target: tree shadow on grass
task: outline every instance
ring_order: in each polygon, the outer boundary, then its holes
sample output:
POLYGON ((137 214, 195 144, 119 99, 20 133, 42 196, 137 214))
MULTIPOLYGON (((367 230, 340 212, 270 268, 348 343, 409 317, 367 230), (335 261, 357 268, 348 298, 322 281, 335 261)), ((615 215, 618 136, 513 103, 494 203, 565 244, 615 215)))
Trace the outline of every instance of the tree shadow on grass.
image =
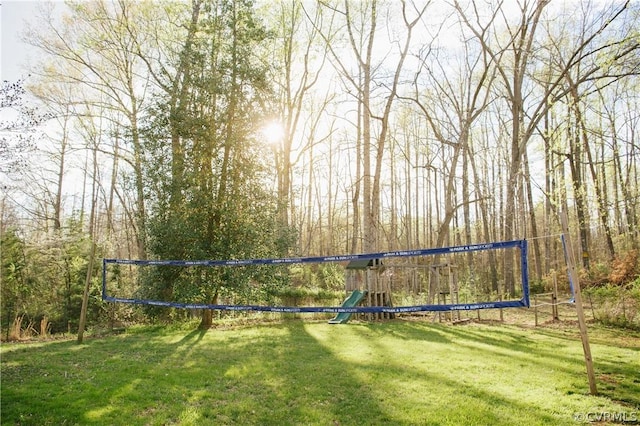
POLYGON ((187 424, 255 424, 263 425, 302 424, 362 424, 360 415, 351 413, 354 407, 363 410, 380 424, 387 423, 384 412, 367 395, 358 379, 343 365, 304 331, 303 322, 293 321, 279 326, 241 330, 191 332, 183 336, 167 336, 161 333, 120 340, 120 344, 114 347, 97 344, 87 352, 101 351, 110 362, 109 371, 122 371, 131 363, 131 375, 119 374, 106 379, 104 369, 99 366, 93 371, 104 393, 97 402, 77 395, 80 401, 67 413, 82 423, 145 424, 182 423, 187 424))
POLYGON ((387 365, 387 375, 396 377, 396 380, 389 380, 385 394, 388 399, 392 400, 396 414, 395 424, 414 424, 414 419, 403 419, 402 412, 408 412, 412 407, 421 406, 423 414, 418 423, 431 425, 448 424, 481 424, 502 425, 525 424, 559 424, 560 419, 544 409, 516 396, 509 397, 475 381, 472 374, 465 380, 454 380, 437 372, 438 369, 421 370, 416 378, 416 372, 407 367, 395 365, 387 365), (402 388, 405 381, 413 384, 408 389, 402 388))
MULTIPOLYGON (((577 358, 571 355, 566 355, 559 351, 557 347, 543 347, 538 340, 506 328, 486 327, 478 328, 461 325, 448 325, 411 321, 390 321, 381 323, 363 323, 366 328, 364 332, 374 336, 380 336, 440 344, 447 344, 475 351, 484 351, 492 356, 509 358, 520 357, 523 362, 550 365, 549 360, 553 360, 552 364, 557 364, 557 368, 574 371, 566 365, 576 362, 577 358)), ((558 339, 558 345, 563 347, 567 345, 558 339)))
POLYGON ((283 332, 280 339, 271 339, 251 343, 251 349, 246 351, 240 364, 232 367, 230 374, 237 381, 235 385, 254 389, 254 399, 252 403, 244 406, 237 404, 234 410, 226 410, 217 419, 235 424, 281 425, 316 424, 340 425, 379 424, 393 424, 392 419, 380 407, 368 391, 367 384, 362 382, 350 366, 337 358, 306 331, 305 323, 301 321, 288 321, 279 327, 283 332))
MULTIPOLYGON (((457 344, 476 349, 482 348, 493 353, 497 352, 494 348, 503 350, 502 356, 511 357, 516 356, 521 357, 526 364, 534 364, 568 373, 575 373, 577 367, 582 370, 584 364, 584 356, 579 336, 568 336, 543 330, 531 330, 531 333, 544 337, 544 342, 554 341, 553 345, 543 344, 540 340, 522 336, 518 331, 513 331, 506 328, 488 329, 484 328, 480 329, 444 326, 442 332, 447 335, 457 344)), ((615 376, 625 376, 625 380, 612 380, 612 382, 620 382, 625 394, 633 394, 636 389, 640 392, 640 388, 635 387, 639 384, 633 381, 635 374, 631 373, 635 369, 626 362, 621 363, 619 359, 613 360, 609 354, 608 347, 615 347, 616 351, 628 353, 628 360, 637 359, 638 348, 621 348, 601 342, 592 346, 592 352, 596 373, 615 376)), ((635 372, 640 366, 640 362, 636 362, 635 372)), ((638 399, 631 398, 633 403, 638 404, 638 399)), ((628 401, 629 397, 625 397, 622 401, 628 401)))
POLYGON ((567 355, 565 351, 575 346, 574 342, 569 342, 556 339, 556 345, 551 347, 531 337, 505 327, 491 328, 484 327, 480 329, 470 327, 448 326, 440 326, 443 333, 448 336, 455 344, 480 350, 484 349, 498 356, 513 357, 521 357, 524 362, 544 365, 567 371, 572 371, 567 365, 575 363, 579 360, 578 354, 567 355))
POLYGON ((640 407, 640 362, 636 348, 626 348, 628 355, 623 357, 608 353, 607 348, 601 350, 597 347, 592 349, 593 360, 596 378, 596 384, 600 394, 614 400, 629 406, 637 411, 640 407))
MULTIPOLYGON (((530 412, 543 423, 554 424, 559 420, 539 407, 474 384, 472 375, 446 376, 437 365, 413 366, 411 355, 393 350, 396 344, 408 351, 438 348, 444 356, 459 350, 460 345, 474 345, 489 354, 494 350, 510 356, 524 355, 530 351, 541 351, 534 340, 507 332, 507 336, 451 327, 409 323, 334 325, 288 321, 278 325, 258 326, 245 329, 180 332, 159 330, 90 341, 79 347, 71 342, 54 343, 24 351, 10 351, 2 359, 2 424, 60 424, 64 423, 97 424, 339 424, 343 425, 380 424, 441 424, 510 424, 527 422, 520 412, 530 412), (425 411, 419 419, 407 417, 406 411, 415 413, 415 406, 425 411), (451 408, 451 404, 467 404, 469 409, 451 408)), ((547 357, 546 349, 538 355, 547 357)))
POLYGON ((108 424, 147 424, 153 416, 147 416, 165 399, 179 401, 179 397, 173 392, 174 387, 170 380, 181 381, 175 374, 184 365, 178 359, 187 359, 191 350, 201 344, 206 332, 194 331, 172 341, 162 329, 150 332, 127 334, 100 339, 89 339, 81 346, 72 341, 51 342, 44 345, 32 345, 5 352, 2 361, 2 375, 1 424, 108 424), (149 392, 154 398, 146 398, 149 392), (174 359, 170 364, 165 363, 170 359, 174 359))
MULTIPOLYGON (((410 361, 416 359, 404 349, 392 350, 397 340, 405 340, 405 346, 423 352, 434 344, 440 347, 438 356, 446 359, 447 350, 456 351, 455 346, 446 347, 450 341, 441 335, 441 330, 430 330, 420 325, 399 323, 395 325, 357 325, 354 332, 345 331, 345 335, 364 334, 365 338, 372 336, 371 346, 374 350, 374 354, 365 353, 368 357, 366 362, 344 361, 348 357, 343 348, 345 341, 356 340, 356 344, 363 344, 350 336, 342 342, 332 333, 328 336, 314 333, 313 339, 320 339, 318 344, 328 347, 341 369, 349 371, 350 375, 358 378, 360 389, 367 394, 367 399, 374 402, 383 415, 381 422, 375 417, 363 419, 337 417, 349 424, 529 424, 533 418, 536 424, 558 424, 560 418, 551 414, 545 409, 525 400, 519 400, 517 396, 509 397, 479 383, 475 383, 473 375, 467 375, 454 371, 455 380, 439 372, 451 367, 445 364, 416 365, 410 361)), ((366 413, 366 409, 355 408, 353 412, 366 413)), ((419 363, 432 358, 421 355, 419 363)), ((570 423, 574 420, 568 414, 565 423, 570 423)))
POLYGON ((396 321, 386 321, 384 322, 364 322, 356 325, 364 328, 365 332, 376 338, 383 337, 391 337, 403 340, 412 340, 426 341, 434 343, 451 343, 450 338, 438 328, 426 323, 418 322, 396 321))
MULTIPOLYGON (((452 343, 472 351, 483 351, 487 353, 487 359, 498 356, 507 359, 520 358, 524 368, 534 364, 545 370, 560 372, 576 377, 574 383, 564 390, 566 394, 578 393, 575 389, 583 389, 582 393, 586 393, 587 378, 581 374, 584 370, 584 357, 579 336, 567 336, 560 333, 536 329, 530 332, 545 338, 544 342, 554 341, 554 345, 546 345, 538 339, 523 336, 519 330, 513 331, 506 327, 477 329, 472 327, 449 326, 435 325, 442 334, 449 337, 452 343)), ((615 402, 619 402, 636 408, 640 406, 640 380, 637 375, 640 364, 637 357, 638 348, 628 347, 621 348, 605 342, 592 345, 592 352, 600 394, 615 402)))

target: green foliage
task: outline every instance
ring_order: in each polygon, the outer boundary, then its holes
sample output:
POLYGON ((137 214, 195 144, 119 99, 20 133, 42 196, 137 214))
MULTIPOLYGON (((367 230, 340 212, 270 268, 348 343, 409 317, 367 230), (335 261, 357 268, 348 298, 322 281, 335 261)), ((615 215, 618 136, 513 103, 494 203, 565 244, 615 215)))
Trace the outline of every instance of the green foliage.
MULTIPOLYGON (((219 218, 220 226, 210 229, 207 225, 211 219, 208 215, 206 209, 199 208, 196 202, 187 201, 183 213, 178 217, 165 218, 156 216, 150 222, 151 239, 150 248, 157 258, 190 260, 199 259, 240 259, 278 256, 282 247, 274 230, 277 226, 274 214, 275 209, 273 204, 263 203, 255 198, 249 199, 239 199, 234 209, 228 209, 221 213, 219 218)), ((229 294, 241 295, 245 292, 250 292, 253 285, 258 283, 262 286, 280 286, 288 275, 278 268, 233 267, 215 268, 190 268, 168 267, 151 273, 144 278, 148 285, 148 296, 160 297, 166 301, 168 296, 174 300, 209 303, 214 296, 224 289, 229 294)))
POLYGON ((542 280, 532 279, 534 280, 530 280, 529 284, 530 294, 538 294, 546 292, 546 287, 545 282, 546 281, 542 280))
POLYGON ((331 290, 314 288, 290 287, 286 287, 277 290, 272 293, 279 299, 279 304, 290 306, 300 306, 301 304, 313 306, 316 305, 338 305, 344 297, 344 289, 340 290, 331 290))
POLYGON ((15 228, 10 228, 3 233, 0 242, 0 247, 2 247, 1 265, 2 269, 0 273, 2 280, 1 292, 2 296, 2 327, 7 330, 12 320, 23 311, 28 303, 30 298, 28 280, 27 260, 25 256, 25 245, 21 238, 19 237, 15 228))
MULTIPOLYGON (((223 1, 205 4, 190 39, 176 59, 175 69, 185 74, 156 99, 148 113, 144 140, 146 156, 145 175, 150 189, 149 216, 149 254, 153 258, 183 260, 206 259, 239 259, 283 256, 290 250, 294 234, 276 219, 276 198, 266 187, 267 164, 264 159, 264 147, 255 139, 263 102, 269 91, 265 77, 265 66, 256 55, 257 47, 268 34, 254 15, 251 1, 223 1), (170 134, 171 144, 166 143, 170 134)), ((271 287, 279 288, 288 277, 276 268, 243 268, 168 268, 150 271, 143 276, 142 296, 169 301, 212 303, 220 298, 240 300, 268 297, 271 287)))
POLYGON ((344 290, 345 286, 345 279, 344 268, 338 264, 332 263, 325 263, 319 265, 319 269, 320 281, 323 287, 323 288, 333 290, 344 290))
POLYGON ((332 290, 344 291, 345 285, 345 280, 344 269, 341 265, 333 263, 323 263, 319 264, 301 264, 291 265, 289 269, 293 287, 298 287, 310 289, 317 288, 332 290))
MULTIPOLYGON (((68 228, 59 237, 45 244, 41 242, 28 242, 14 229, 8 229, 2 235, 2 290, 1 319, 3 328, 7 330, 13 319, 19 316, 25 316, 27 322, 26 326, 33 328, 30 333, 39 332, 39 323, 44 319, 51 324, 51 332, 60 332, 67 331, 69 327, 77 328, 87 271, 91 242, 75 222, 70 222, 68 228)), ((89 306, 89 324, 102 320, 103 308, 100 298, 100 263, 97 258, 101 256, 101 251, 97 250, 91 288, 91 302, 89 306)), ((7 333, 2 338, 8 338, 7 333)))
POLYGON ((289 267, 290 274, 292 287, 317 288, 318 286, 318 278, 315 273, 315 269, 318 265, 306 264, 294 264, 289 267))
POLYGON ((592 287, 585 289, 585 294, 591 305, 594 317, 598 322, 608 325, 625 328, 640 330, 640 277, 627 287, 623 287, 610 284, 598 287, 592 287))
POLYGON ((587 270, 585 269, 580 270, 580 280, 583 286, 587 287, 594 286, 598 286, 605 285, 609 281, 609 277, 611 270, 611 264, 598 262, 591 265, 590 269, 587 270))
POLYGON ((584 292, 592 306, 595 319, 604 324, 633 329, 640 329, 640 266, 638 260, 638 251, 631 250, 607 264, 598 264, 587 273, 583 273, 585 280, 581 282, 585 288, 584 292))

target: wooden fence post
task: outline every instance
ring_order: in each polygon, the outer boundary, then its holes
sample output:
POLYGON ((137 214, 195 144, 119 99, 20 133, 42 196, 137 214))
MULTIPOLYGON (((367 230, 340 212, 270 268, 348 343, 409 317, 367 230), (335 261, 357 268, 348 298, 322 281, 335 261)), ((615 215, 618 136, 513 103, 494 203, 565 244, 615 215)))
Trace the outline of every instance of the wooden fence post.
POLYGON ((557 275, 556 271, 554 269, 553 276, 553 289, 552 300, 553 306, 552 304, 553 321, 559 321, 558 297, 557 275))

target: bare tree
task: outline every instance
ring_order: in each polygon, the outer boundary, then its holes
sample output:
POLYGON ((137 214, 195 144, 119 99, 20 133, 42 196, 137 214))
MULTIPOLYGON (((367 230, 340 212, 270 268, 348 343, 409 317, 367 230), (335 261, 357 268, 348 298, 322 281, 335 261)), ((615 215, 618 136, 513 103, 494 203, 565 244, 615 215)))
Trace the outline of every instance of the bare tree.
POLYGON ((87 321, 87 314, 89 302, 89 298, 94 271, 96 247, 96 230, 98 201, 100 186, 100 175, 99 154, 102 137, 102 123, 100 118, 89 117, 81 122, 82 132, 87 143, 87 148, 91 154, 91 169, 84 172, 90 175, 91 182, 90 211, 88 226, 88 236, 90 240, 90 251, 88 255, 87 267, 78 330, 77 343, 82 345, 87 321))
MULTIPOLYGON (((634 114, 638 110, 637 99, 623 95, 633 91, 626 81, 622 81, 617 85, 613 85, 597 92, 600 106, 606 128, 601 129, 603 139, 607 138, 611 155, 612 169, 610 183, 612 201, 609 202, 613 207, 618 233, 628 235, 632 247, 636 249, 640 248, 638 221, 638 204, 636 200, 639 200, 638 185, 634 184, 633 171, 638 169, 637 161, 639 154, 640 146, 634 137, 637 133, 637 119, 634 114), (628 137, 619 134, 619 130, 629 128, 628 137), (628 124, 623 127, 619 125, 621 121, 628 124)), ((601 166, 605 168, 605 160, 601 166)), ((605 194, 609 193, 605 189, 605 194)))
MULTIPOLYGON (((380 200, 383 158, 387 147, 386 143, 392 106, 396 98, 405 60, 410 48, 413 29, 420 21, 427 8, 428 3, 418 7, 403 0, 401 4, 402 16, 405 31, 403 42, 399 46, 395 68, 387 81, 377 81, 376 70, 380 68, 374 61, 375 42, 380 20, 377 0, 360 4, 354 10, 352 2, 346 0, 341 8, 324 3, 324 7, 331 10, 341 20, 351 55, 351 59, 356 65, 356 73, 352 71, 350 62, 334 46, 330 46, 332 62, 356 99, 358 112, 356 141, 361 139, 362 152, 357 161, 362 163, 362 180, 355 183, 362 186, 363 249, 371 251, 377 250, 379 245, 381 216, 380 211, 380 200), (381 96, 373 92, 376 87, 385 89, 385 93, 381 96), (377 102, 372 96, 379 96, 382 100, 377 102), (375 112, 379 104, 380 112, 375 112)), ((326 31, 322 36, 327 43, 330 37, 326 31)), ((359 188, 353 193, 359 195, 359 188)))
POLYGON ((122 132, 130 135, 131 147, 131 158, 127 160, 132 164, 136 191, 135 227, 137 231, 138 257, 146 258, 146 227, 143 179, 142 172, 142 151, 139 128, 140 110, 148 80, 140 74, 140 64, 134 48, 137 41, 134 33, 128 30, 133 17, 129 2, 122 1, 116 2, 97 1, 90 3, 69 3, 70 12, 74 17, 64 24, 57 19, 52 8, 45 8, 37 26, 28 27, 24 35, 25 41, 41 50, 46 56, 44 64, 35 72, 43 81, 62 82, 73 85, 79 85, 86 89, 78 92, 76 102, 102 102, 107 109, 117 110, 127 122, 126 129, 122 132))
MULTIPOLYGON (((613 40, 604 38, 603 34, 623 13, 630 3, 615 5, 605 11, 593 21, 585 22, 583 32, 573 44, 559 54, 555 52, 552 57, 558 60, 553 69, 553 78, 544 80, 543 93, 525 107, 525 96, 532 98, 533 93, 527 93, 534 87, 529 84, 528 76, 532 73, 538 47, 536 41, 544 11, 549 2, 542 0, 533 4, 526 1, 517 2, 520 18, 516 25, 509 19, 502 2, 494 9, 493 18, 502 17, 506 38, 498 38, 481 24, 482 16, 473 4, 466 8, 456 1, 455 7, 462 20, 486 51, 497 70, 510 110, 511 129, 510 134, 510 152, 505 211, 505 239, 514 239, 517 207, 515 201, 519 186, 522 182, 522 167, 527 146, 551 104, 569 94, 569 89, 563 87, 565 76, 584 64, 591 57, 609 51, 609 59, 616 62, 638 50, 638 42, 629 42, 626 36, 613 40)), ((576 84, 610 75, 610 69, 602 63, 595 62, 583 69, 576 84)), ((509 293, 514 293, 513 260, 509 255, 505 260, 505 282, 509 293)))
POLYGON ((322 114, 322 109, 315 111, 308 106, 314 102, 310 98, 318 93, 313 91, 317 85, 327 58, 327 45, 319 43, 318 27, 322 16, 319 8, 312 9, 297 1, 282 1, 275 2, 269 9, 273 15, 271 23, 276 33, 271 59, 274 64, 272 78, 275 88, 275 103, 265 106, 267 113, 271 110, 278 125, 283 127, 279 140, 275 141, 276 147, 278 206, 281 223, 285 227, 290 226, 290 213, 292 187, 291 176, 296 159, 291 159, 295 152, 297 156, 309 147, 314 138, 304 134, 310 130, 303 121, 314 121, 309 114, 322 114), (303 146, 299 140, 307 141, 303 146))

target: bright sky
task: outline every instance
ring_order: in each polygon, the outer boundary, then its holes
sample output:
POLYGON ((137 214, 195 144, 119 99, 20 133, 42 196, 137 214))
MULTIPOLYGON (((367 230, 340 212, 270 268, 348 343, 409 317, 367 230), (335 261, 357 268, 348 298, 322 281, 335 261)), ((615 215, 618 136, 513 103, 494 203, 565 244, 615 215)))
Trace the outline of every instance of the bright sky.
POLYGON ((35 15, 38 5, 42 1, 12 0, 0 0, 0 79, 3 80, 15 81, 24 76, 25 72, 23 66, 29 61, 31 48, 20 41, 20 33, 24 27, 27 20, 35 15))

